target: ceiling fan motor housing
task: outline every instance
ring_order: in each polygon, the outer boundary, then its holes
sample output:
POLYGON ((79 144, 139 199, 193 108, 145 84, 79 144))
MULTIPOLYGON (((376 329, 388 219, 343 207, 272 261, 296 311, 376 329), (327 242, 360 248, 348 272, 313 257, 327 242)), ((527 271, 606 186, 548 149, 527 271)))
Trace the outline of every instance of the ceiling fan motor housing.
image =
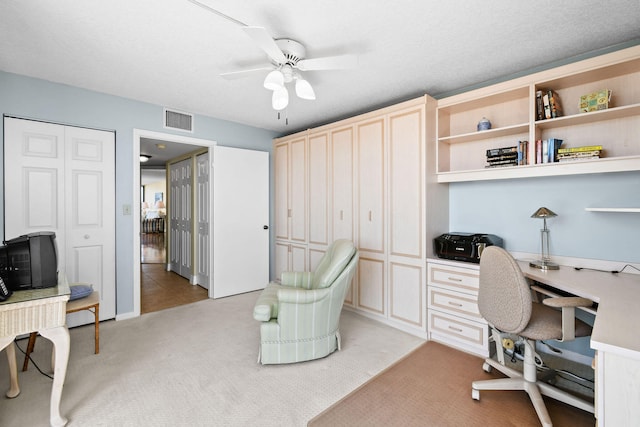
MULTIPOLYGON (((278 39, 274 41, 286 57, 286 64, 294 66, 301 60, 305 58, 306 54, 306 50, 302 44, 296 41, 289 39, 278 39)), ((278 65, 284 65, 283 63, 278 65)))

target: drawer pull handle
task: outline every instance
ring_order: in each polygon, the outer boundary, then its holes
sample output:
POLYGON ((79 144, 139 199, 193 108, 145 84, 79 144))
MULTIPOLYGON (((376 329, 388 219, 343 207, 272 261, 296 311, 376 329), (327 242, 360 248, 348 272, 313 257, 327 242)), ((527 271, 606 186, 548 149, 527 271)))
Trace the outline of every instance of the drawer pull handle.
POLYGON ((459 282, 462 282, 462 279, 454 277, 448 277, 448 280, 459 282))
POLYGON ((451 301, 449 301, 448 304, 452 306, 458 307, 462 307, 462 304, 453 302, 451 301))
POLYGON ((448 328, 456 332, 461 333, 463 332, 463 330, 459 328, 456 328, 452 326, 448 326, 448 328))

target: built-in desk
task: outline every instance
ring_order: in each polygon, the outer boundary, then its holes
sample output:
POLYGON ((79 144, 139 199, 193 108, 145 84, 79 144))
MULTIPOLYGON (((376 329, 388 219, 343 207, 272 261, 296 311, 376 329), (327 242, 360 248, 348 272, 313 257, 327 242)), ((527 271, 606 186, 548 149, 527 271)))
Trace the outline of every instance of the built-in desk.
POLYGON ((620 273, 616 274, 585 269, 577 270, 572 267, 560 266, 560 270, 551 270, 545 271, 530 267, 528 261, 518 261, 525 276, 554 288, 574 295, 588 298, 598 303, 598 307, 591 338, 591 347, 597 351, 596 364, 596 414, 599 426, 628 426, 637 425, 640 415, 640 333, 638 329, 640 324, 640 275, 636 274, 620 273))
POLYGON ((15 348, 13 342, 16 336, 36 331, 53 342, 54 346, 55 361, 53 382, 50 403, 50 425, 55 426, 63 426, 68 422, 60 413, 60 400, 66 373, 69 351, 70 338, 66 323, 66 304, 70 296, 70 290, 63 273, 59 273, 60 282, 58 286, 34 290, 15 291, 10 298, 0 303, 0 351, 6 347, 10 374, 10 388, 6 395, 11 398, 16 397, 20 393, 17 377, 17 370, 15 356, 15 348))

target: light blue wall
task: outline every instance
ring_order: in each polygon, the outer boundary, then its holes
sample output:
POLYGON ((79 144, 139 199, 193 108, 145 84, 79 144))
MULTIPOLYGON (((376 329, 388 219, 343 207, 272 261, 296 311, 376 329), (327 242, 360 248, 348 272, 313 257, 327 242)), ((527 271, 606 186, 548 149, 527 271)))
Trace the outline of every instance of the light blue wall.
POLYGON ((640 172, 612 173, 459 183, 450 184, 450 230, 461 232, 478 232, 494 234, 504 238, 506 250, 520 252, 539 253, 541 220, 529 218, 539 207, 545 206, 559 215, 546 221, 550 230, 550 255, 640 263, 640 213, 615 213, 585 212, 586 207, 629 207, 640 208, 640 172))
MULTIPOLYGON (((168 133, 216 141, 220 145, 271 152, 273 139, 277 133, 204 116, 194 116, 194 134, 173 132, 162 128, 163 106, 154 105, 27 77, 0 71, 0 114, 70 125, 115 131, 116 137, 116 197, 114 209, 116 214, 116 276, 117 314, 125 314, 133 311, 133 216, 123 216, 121 207, 126 204, 133 205, 133 178, 132 174, 133 128, 168 133)), ((4 202, 3 196, 0 207, 0 224, 4 223, 4 202)), ((271 168, 270 187, 273 195, 273 173, 271 168)), ((0 179, 4 176, 2 160, 0 167, 0 179)), ((273 217, 273 203, 271 203, 270 222, 273 217)), ((222 100, 212 100, 212 102, 225 102, 222 100)))

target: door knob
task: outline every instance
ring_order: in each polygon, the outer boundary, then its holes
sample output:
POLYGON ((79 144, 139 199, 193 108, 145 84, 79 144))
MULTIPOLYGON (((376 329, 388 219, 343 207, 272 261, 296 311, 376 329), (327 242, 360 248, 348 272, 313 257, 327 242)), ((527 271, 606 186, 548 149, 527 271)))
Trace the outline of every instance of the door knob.
POLYGON ((268 230, 269 229, 268 225, 264 225, 263 228, 264 230, 268 230))

